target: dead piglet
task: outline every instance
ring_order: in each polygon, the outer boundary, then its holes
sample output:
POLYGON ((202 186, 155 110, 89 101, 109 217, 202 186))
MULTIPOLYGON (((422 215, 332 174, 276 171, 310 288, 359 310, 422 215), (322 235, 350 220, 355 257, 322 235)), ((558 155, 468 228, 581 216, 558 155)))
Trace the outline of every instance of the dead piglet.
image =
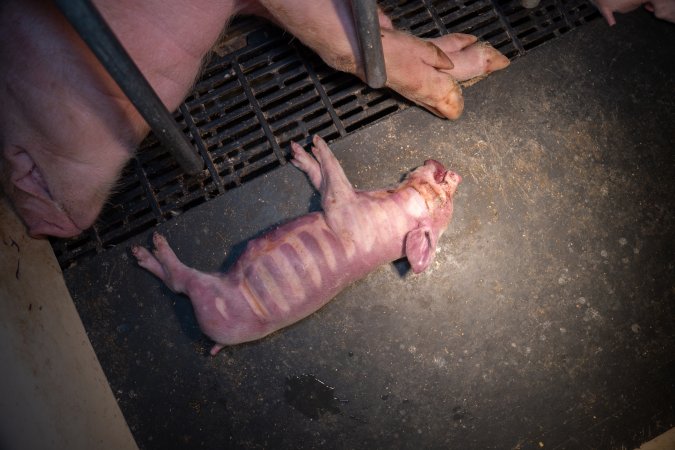
POLYGON ((327 144, 316 135, 311 157, 298 144, 292 143, 293 164, 305 172, 313 185, 321 193, 323 212, 311 213, 284 224, 259 238, 250 241, 244 253, 227 273, 206 274, 188 267, 180 262, 163 236, 157 233, 153 236, 154 252, 136 245, 132 250, 140 265, 161 279, 174 292, 187 294, 191 300, 202 331, 217 343, 210 352, 214 355, 224 346, 255 340, 297 321, 319 309, 350 283, 363 277, 380 265, 407 256, 415 274, 425 270, 433 259, 437 240, 446 228, 452 216, 454 193, 462 178, 432 159, 416 169, 397 187, 389 190, 355 191, 327 144))

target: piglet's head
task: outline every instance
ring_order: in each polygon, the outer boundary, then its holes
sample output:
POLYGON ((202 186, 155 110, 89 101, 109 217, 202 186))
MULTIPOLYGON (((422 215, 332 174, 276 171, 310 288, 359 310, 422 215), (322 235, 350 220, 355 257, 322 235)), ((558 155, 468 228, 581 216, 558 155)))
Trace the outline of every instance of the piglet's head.
POLYGON ((420 220, 418 226, 407 234, 405 244, 406 255, 414 272, 419 273, 425 270, 430 264, 435 253, 437 240, 446 229, 451 219, 453 210, 453 197, 458 186, 462 180, 461 176, 452 171, 448 170, 439 162, 432 159, 425 161, 424 165, 411 172, 404 185, 414 188, 422 197, 426 204, 428 215, 420 220))
POLYGON ((417 190, 424 199, 428 207, 431 212, 438 209, 442 209, 448 204, 452 205, 452 198, 454 195, 457 187, 461 182, 461 176, 452 171, 448 170, 439 162, 430 158, 421 166, 411 172, 407 179, 405 184, 412 187, 417 190))

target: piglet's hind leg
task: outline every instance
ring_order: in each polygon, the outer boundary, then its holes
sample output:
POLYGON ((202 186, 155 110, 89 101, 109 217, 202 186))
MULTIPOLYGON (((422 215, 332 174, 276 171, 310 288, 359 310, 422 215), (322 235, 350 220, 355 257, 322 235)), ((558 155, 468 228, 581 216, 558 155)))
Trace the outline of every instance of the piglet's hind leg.
POLYGON ((147 270, 157 277, 163 281, 168 277, 162 265, 161 264, 148 249, 140 246, 132 246, 132 253, 141 267, 147 270))
POLYGON ((191 274, 192 270, 180 262, 164 237, 158 233, 153 233, 153 242, 155 250, 151 253, 145 248, 138 246, 134 246, 132 250, 133 255, 137 258, 139 265, 152 273, 160 279, 173 291, 177 293, 186 293, 186 286, 191 274))

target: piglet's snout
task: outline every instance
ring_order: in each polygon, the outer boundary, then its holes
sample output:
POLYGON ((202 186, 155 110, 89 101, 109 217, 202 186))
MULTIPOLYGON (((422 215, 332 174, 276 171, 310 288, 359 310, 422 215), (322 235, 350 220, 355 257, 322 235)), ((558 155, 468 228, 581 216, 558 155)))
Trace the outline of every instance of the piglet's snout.
POLYGON ((447 183, 455 185, 459 185, 462 181, 462 177, 458 174, 452 171, 448 171, 445 175, 444 180, 447 183))
POLYGON ((458 186, 462 181, 462 177, 458 174, 453 171, 447 171, 443 178, 443 182, 446 186, 446 190, 451 196, 454 195, 456 190, 458 186))
POLYGON ((437 183, 439 183, 443 181, 444 176, 445 172, 445 168, 441 163, 437 161, 432 159, 427 159, 424 164, 428 166, 432 166, 434 170, 434 178, 437 183))

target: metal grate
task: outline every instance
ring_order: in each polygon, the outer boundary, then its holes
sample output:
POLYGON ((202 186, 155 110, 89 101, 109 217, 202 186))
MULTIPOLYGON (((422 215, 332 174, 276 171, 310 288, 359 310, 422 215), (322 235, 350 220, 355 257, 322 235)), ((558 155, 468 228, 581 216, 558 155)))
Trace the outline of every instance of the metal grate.
MULTIPOLYGON (((286 163, 291 139, 307 145, 312 134, 319 134, 328 141, 344 136, 410 106, 409 102, 386 90, 373 91, 354 76, 334 71, 290 35, 254 18, 241 18, 234 22, 212 56, 194 90, 174 115, 177 121, 199 151, 206 164, 206 170, 198 177, 187 177, 151 134, 142 144, 135 157, 124 170, 117 189, 95 225, 78 237, 70 239, 52 239, 51 243, 62 268, 70 267, 80 259, 93 256, 185 211, 286 163)), ((471 33, 490 43, 511 59, 524 55, 531 49, 601 16, 587 0, 542 0, 538 7, 531 10, 523 9, 517 0, 384 0, 379 2, 396 27, 421 37, 434 37, 453 32, 471 33)))

